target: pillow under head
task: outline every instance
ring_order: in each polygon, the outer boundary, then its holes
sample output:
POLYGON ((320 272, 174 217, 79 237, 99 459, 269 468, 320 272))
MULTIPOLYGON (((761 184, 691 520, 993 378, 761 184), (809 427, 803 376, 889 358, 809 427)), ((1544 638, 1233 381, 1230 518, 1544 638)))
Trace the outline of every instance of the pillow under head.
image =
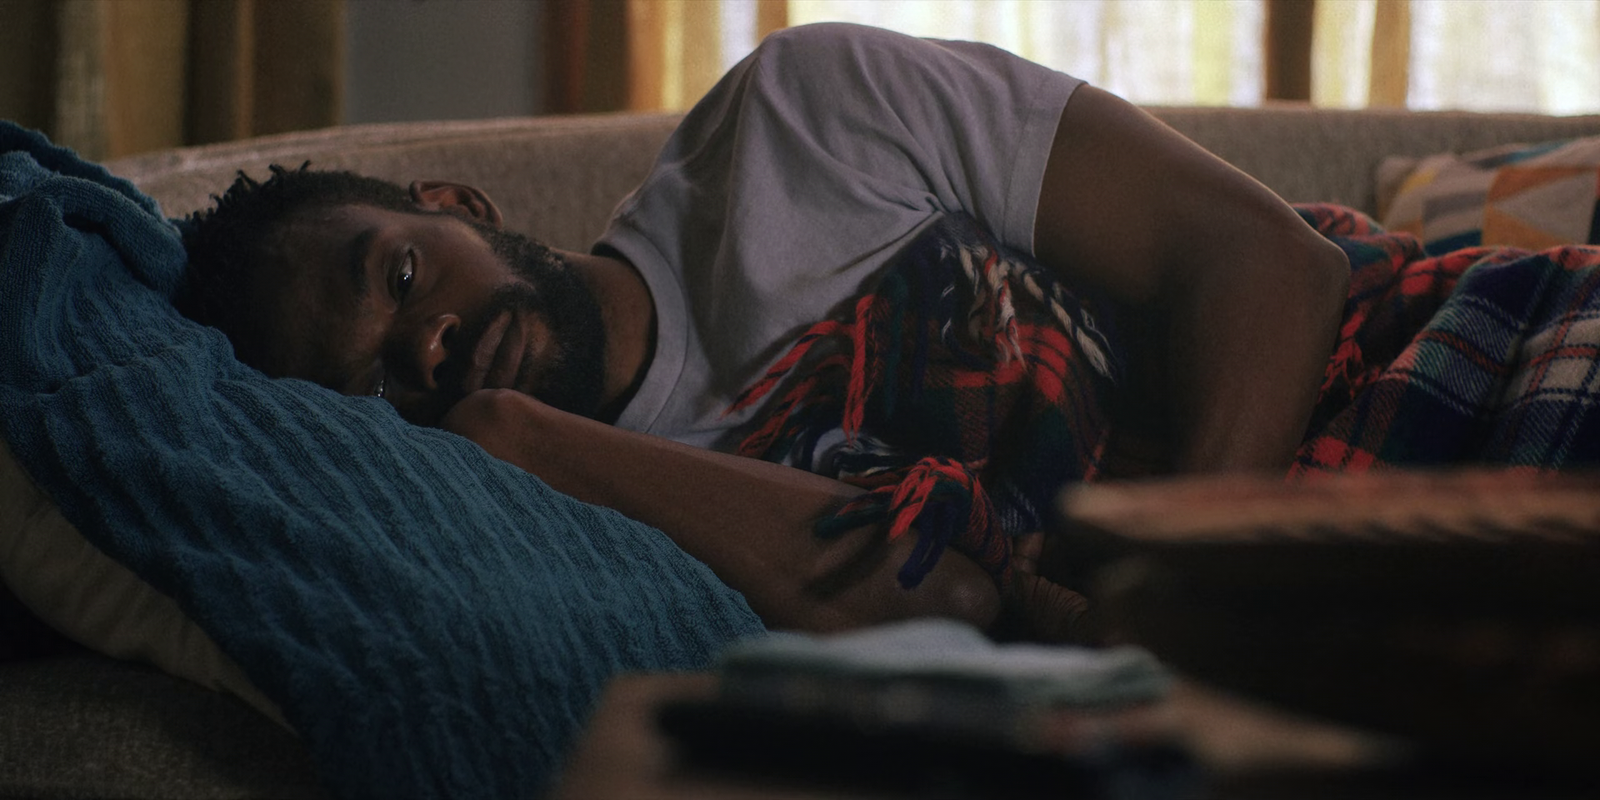
POLYGON ((528 795, 549 782, 607 679, 620 671, 700 668, 725 643, 763 631, 743 599, 654 529, 567 497, 457 436, 406 424, 382 400, 343 397, 306 382, 268 379, 236 361, 224 336, 182 318, 169 303, 185 264, 176 231, 134 187, 14 126, 0 123, 0 431, 25 470, 87 540, 172 598, 275 703, 305 740, 330 787, 338 794, 388 797, 528 795))

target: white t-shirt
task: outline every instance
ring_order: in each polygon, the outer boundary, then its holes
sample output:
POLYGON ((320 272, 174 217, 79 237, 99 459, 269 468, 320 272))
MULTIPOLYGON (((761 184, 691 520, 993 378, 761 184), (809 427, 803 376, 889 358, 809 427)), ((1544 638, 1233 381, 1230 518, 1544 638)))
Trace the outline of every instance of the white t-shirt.
POLYGON ((712 449, 732 450, 756 409, 724 417, 731 399, 760 376, 808 326, 826 318, 870 288, 873 276, 923 229, 946 212, 965 211, 1012 248, 1032 253, 1034 217, 1045 167, 1061 112, 1080 81, 985 44, 923 40, 858 25, 822 24, 776 32, 717 84, 671 135, 648 178, 620 206, 595 251, 615 251, 640 270, 656 302, 657 332, 654 358, 635 397, 618 418, 617 425, 712 449))

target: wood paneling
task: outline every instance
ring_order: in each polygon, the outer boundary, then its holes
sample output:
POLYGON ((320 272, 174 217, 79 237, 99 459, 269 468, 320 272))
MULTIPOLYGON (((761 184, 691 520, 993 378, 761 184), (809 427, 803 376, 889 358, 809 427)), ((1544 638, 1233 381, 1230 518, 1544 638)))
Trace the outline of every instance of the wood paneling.
POLYGON ((56 40, 54 7, 43 0, 0 0, 0 52, 0 116, 31 128, 46 128, 52 116, 52 86, 54 82, 55 44, 56 40))
POLYGON ((0 115, 43 130, 56 141, 91 159, 107 159, 155 149, 337 124, 342 107, 345 0, 0 0, 0 115))
POLYGON ((1311 55, 1315 0, 1266 0, 1265 49, 1265 100, 1309 101, 1311 82, 1311 55))
POLYGON ((255 71, 254 0, 200 0, 193 4, 190 26, 190 101, 187 111, 187 130, 189 141, 196 144, 234 140, 251 136, 254 124, 254 87, 255 71))
POLYGON ((757 34, 758 40, 763 39, 772 32, 783 29, 789 26, 788 0, 757 0, 757 34))
POLYGON ((631 44, 629 40, 628 0, 546 0, 545 49, 546 56, 547 106, 551 113, 578 113, 621 110, 627 107, 631 44))
POLYGON ((343 105, 344 2, 337 0, 267 0, 255 3, 255 63, 253 133, 258 135, 326 127, 338 124, 343 105))
POLYGON ((72 148, 87 159, 100 159, 114 156, 108 136, 105 65, 106 56, 105 5, 97 0, 58 0, 56 6, 57 41, 51 116, 47 131, 56 143, 72 148))
POLYGON ((187 96, 187 60, 189 0, 143 0, 139 2, 104 2, 101 45, 104 49, 104 117, 107 158, 185 144, 185 111, 187 96))

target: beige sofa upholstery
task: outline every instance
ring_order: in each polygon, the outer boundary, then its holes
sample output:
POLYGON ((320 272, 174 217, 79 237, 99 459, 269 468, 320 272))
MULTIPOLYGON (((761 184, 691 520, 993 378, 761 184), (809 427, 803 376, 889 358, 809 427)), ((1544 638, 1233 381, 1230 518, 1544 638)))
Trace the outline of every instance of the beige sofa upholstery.
MULTIPOLYGON (((583 249, 598 236, 617 201, 640 181, 677 119, 677 115, 619 115, 353 126, 159 153, 112 162, 109 167, 158 199, 170 216, 180 216, 206 206, 240 168, 262 178, 269 163, 297 166, 308 159, 319 168, 350 169, 401 182, 417 179, 447 179, 479 186, 498 202, 510 228, 533 234, 560 248, 583 249)), ((1600 116, 1552 117, 1538 115, 1317 110, 1297 106, 1259 109, 1155 108, 1152 113, 1185 135, 1249 173, 1290 201, 1329 201, 1375 211, 1374 174, 1384 156, 1468 151, 1507 142, 1526 142, 1600 134, 1600 116)))
MULTIPOLYGON (((293 737, 246 706, 216 693, 108 658, 82 655, 43 662, 0 663, 0 800, 10 797, 295 797, 316 795, 309 763, 293 737), (93 764, 86 773, 70 765, 93 764)), ((540 237, 559 247, 583 249, 599 234, 616 202, 638 183, 678 118, 672 115, 603 115, 597 116, 362 126, 307 132, 129 158, 108 165, 160 201, 169 216, 182 216, 207 205, 241 168, 260 178, 270 163, 351 169, 400 181, 431 177, 480 185, 498 201, 509 226, 540 237)), ((1373 211, 1375 168, 1385 156, 1471 150, 1494 144, 1600 134, 1600 116, 1560 118, 1519 115, 1429 114, 1376 111, 1357 112, 1274 108, 1257 110, 1155 109, 1159 117, 1292 200, 1328 200, 1373 211)))
POLYGON ((507 227, 539 236, 556 248, 582 249, 599 236, 614 205, 641 180, 679 116, 663 115, 615 115, 355 126, 261 138, 255 140, 134 157, 107 164, 113 172, 130 179, 159 201, 169 216, 185 215, 210 204, 210 196, 221 192, 240 168, 265 179, 269 163, 295 167, 308 160, 317 168, 352 170, 404 183, 418 179, 452 180, 480 187, 490 195, 505 214, 507 227))

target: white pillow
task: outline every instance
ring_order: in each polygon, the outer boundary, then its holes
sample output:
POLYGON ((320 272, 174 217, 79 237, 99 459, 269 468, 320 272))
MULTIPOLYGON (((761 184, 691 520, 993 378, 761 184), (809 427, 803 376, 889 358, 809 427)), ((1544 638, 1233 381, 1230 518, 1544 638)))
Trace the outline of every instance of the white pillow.
POLYGON ((231 693, 285 727, 289 727, 278 707, 250 682, 240 667, 169 598, 91 544, 63 517, 53 502, 35 485, 0 438, 0 581, 40 620, 68 638, 99 653, 119 659, 143 662, 211 689, 231 693))

